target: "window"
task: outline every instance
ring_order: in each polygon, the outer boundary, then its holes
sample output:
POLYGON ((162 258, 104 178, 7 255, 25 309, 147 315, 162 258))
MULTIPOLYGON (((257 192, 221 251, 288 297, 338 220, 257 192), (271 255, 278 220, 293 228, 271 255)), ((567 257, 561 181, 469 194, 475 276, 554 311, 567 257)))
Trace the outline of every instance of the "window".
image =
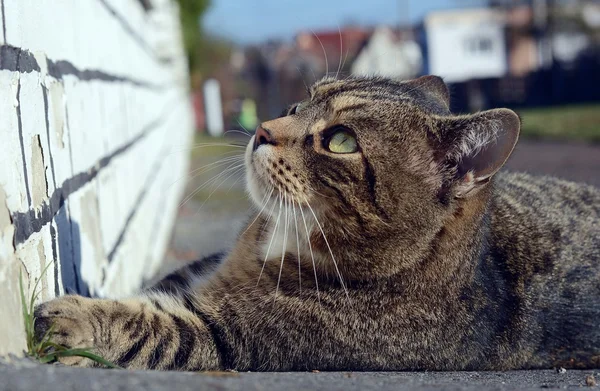
POLYGON ((487 37, 471 37, 465 40, 465 48, 467 53, 473 55, 486 54, 490 54, 493 50, 493 42, 491 38, 487 37))

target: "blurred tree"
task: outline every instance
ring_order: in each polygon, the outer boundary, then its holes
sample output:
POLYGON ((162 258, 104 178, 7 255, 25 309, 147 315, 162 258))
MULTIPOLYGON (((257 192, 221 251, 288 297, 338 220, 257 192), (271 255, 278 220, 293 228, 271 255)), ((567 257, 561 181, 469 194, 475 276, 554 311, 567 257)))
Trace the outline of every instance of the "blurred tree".
POLYGON ((205 33, 202 28, 202 16, 211 4, 211 0, 176 0, 180 8, 180 17, 182 26, 185 51, 187 55, 193 89, 197 89, 205 79, 219 75, 223 69, 228 67, 229 62, 232 51, 232 47, 231 43, 224 40, 213 37, 205 33))
POLYGON ((176 0, 180 8, 180 17, 183 34, 184 45, 188 59, 190 70, 197 69, 200 56, 201 42, 203 38, 201 23, 201 15, 207 10, 210 5, 210 0, 176 0))

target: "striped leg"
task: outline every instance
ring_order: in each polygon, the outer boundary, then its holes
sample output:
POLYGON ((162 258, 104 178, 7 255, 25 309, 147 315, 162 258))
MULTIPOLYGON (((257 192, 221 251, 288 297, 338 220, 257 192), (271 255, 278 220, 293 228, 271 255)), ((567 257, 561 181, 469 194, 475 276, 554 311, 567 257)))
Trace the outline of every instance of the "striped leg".
POLYGON ((216 253, 197 261, 191 263, 171 273, 151 287, 146 290, 148 292, 163 292, 179 296, 189 288, 191 283, 196 279, 207 276, 218 267, 225 255, 224 253, 216 253))

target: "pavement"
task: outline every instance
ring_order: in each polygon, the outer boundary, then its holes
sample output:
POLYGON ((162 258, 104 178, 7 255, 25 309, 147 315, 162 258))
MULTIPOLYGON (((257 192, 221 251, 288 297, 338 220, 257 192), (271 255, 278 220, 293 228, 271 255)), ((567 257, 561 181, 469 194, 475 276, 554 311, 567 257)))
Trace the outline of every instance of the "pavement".
POLYGON ((25 359, 15 360, 9 365, 0 363, 0 391, 28 391, 51 388, 63 391, 78 390, 102 391, 141 390, 195 390, 254 390, 258 391, 283 390, 289 391, 302 390, 357 390, 394 391, 413 390, 417 391, 434 390, 525 390, 558 389, 598 389, 597 385, 590 387, 597 378, 600 383, 600 371, 585 371, 575 370, 561 371, 549 370, 527 371, 489 372, 328 372, 261 373, 249 372, 244 373, 232 372, 168 372, 73 368, 56 365, 41 365, 25 359))
POLYGON ((565 143, 550 141, 541 141, 521 140, 517 144, 505 167, 512 170, 529 172, 529 173, 555 176, 577 182, 581 182, 600 187, 600 144, 565 143))
MULTIPOLYGON (((0 360, 0 390, 34 390, 51 388, 63 390, 89 390, 110 391, 134 389, 155 390, 311 390, 481 390, 522 390, 591 388, 600 390, 593 382, 600 383, 600 370, 537 370, 498 372, 332 372, 262 373, 216 372, 195 373, 138 371, 70 368, 58 365, 42 365, 27 359, 0 360)), ((172 269, 188 261, 197 259, 231 245, 239 228, 248 217, 248 203, 244 196, 243 183, 239 174, 220 182, 222 189, 198 195, 182 206, 174 229, 171 247, 165 260, 165 269, 172 269)), ((521 141, 507 165, 510 169, 557 176, 572 180, 586 182, 600 187, 600 145, 570 144, 521 141)), ((218 172, 192 178, 188 190, 192 192, 218 172)), ((216 160, 218 156, 196 160, 191 168, 200 167, 216 160)))

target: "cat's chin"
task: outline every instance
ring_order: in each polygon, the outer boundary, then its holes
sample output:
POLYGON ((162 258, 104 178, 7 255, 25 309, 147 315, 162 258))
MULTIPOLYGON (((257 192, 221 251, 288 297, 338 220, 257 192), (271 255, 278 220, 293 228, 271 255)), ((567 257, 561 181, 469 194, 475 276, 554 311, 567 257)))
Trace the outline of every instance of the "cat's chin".
POLYGON ((255 170, 252 163, 252 157, 255 135, 250 140, 246 148, 245 154, 246 180, 246 189, 251 198, 254 203, 258 208, 262 208, 263 204, 268 200, 265 199, 266 195, 264 192, 264 186, 259 179, 255 170))

